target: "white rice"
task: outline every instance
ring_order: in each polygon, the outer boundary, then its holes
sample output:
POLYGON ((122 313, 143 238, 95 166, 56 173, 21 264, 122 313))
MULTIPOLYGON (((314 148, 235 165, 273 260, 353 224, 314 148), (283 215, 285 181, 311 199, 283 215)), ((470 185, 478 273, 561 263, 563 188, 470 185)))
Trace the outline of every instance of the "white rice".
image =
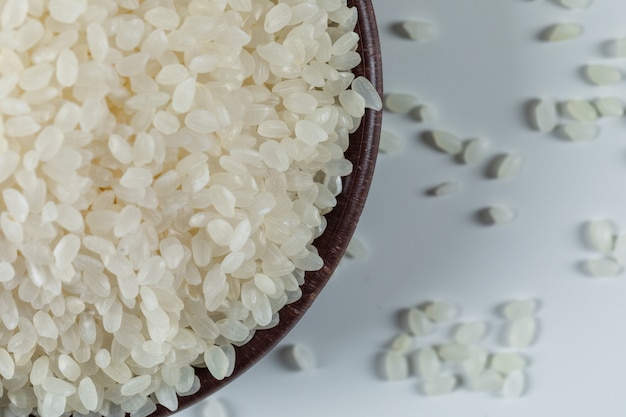
POLYGON ((456 319, 459 315, 459 311, 458 307, 454 304, 446 301, 432 301, 425 307, 424 311, 427 317, 432 320, 436 322, 448 322, 456 319))
POLYGON ((579 24, 575 23, 558 23, 550 26, 543 31, 541 35, 542 39, 549 42, 558 42, 567 40, 575 38, 581 36, 584 30, 583 26, 579 24))
POLYGON ((440 130, 430 132, 430 138, 433 146, 438 150, 442 152, 454 155, 462 151, 463 147, 463 142, 455 135, 449 132, 440 130))
POLYGON ((622 57, 626 56, 626 38, 617 38, 617 39, 610 40, 606 46, 606 50, 609 55, 615 57, 622 57))
POLYGON ((403 150, 406 146, 406 141, 402 138, 393 133, 386 130, 382 130, 380 140, 379 147, 379 151, 383 153, 389 154, 399 152, 403 150))
POLYGON ((558 123, 558 117, 556 103, 550 99, 545 98, 533 100, 530 104, 529 115, 530 123, 532 127, 541 132, 549 132, 555 129, 558 123))
POLYGON ((431 333, 434 329, 434 325, 423 311, 416 308, 411 308, 404 311, 402 315, 402 322, 405 329, 409 332, 415 336, 423 336, 431 333))
POLYGON ((471 378, 470 382, 472 387, 475 391, 484 392, 494 392, 499 390, 502 388, 504 380, 503 378, 497 371, 489 369, 471 378))
POLYGON ((362 259, 366 257, 368 253, 367 247, 363 241, 358 236, 354 235, 351 239, 346 249, 346 256, 353 259, 362 259))
POLYGON ((509 153, 500 155, 493 160, 489 168, 489 170, 491 177, 499 179, 510 178, 518 175, 522 168, 524 160, 522 156, 517 153, 509 153))
POLYGON ((620 71, 613 67, 605 65, 596 64, 586 66, 584 70, 587 78, 592 84, 601 86, 612 85, 617 83, 621 81, 622 75, 620 71))
POLYGON ((406 379, 409 374, 409 367, 407 358, 404 353, 393 350, 385 352, 381 355, 379 364, 381 375, 388 380, 399 380, 406 379))
POLYGON ((426 347, 419 350, 414 356, 415 363, 414 364, 415 369, 422 378, 429 380, 436 378, 440 374, 441 366, 441 362, 435 350, 429 347, 426 347))
POLYGON ((442 345, 438 349, 438 353, 441 359, 449 361, 460 362, 468 359, 472 356, 472 352, 469 346, 454 342, 452 342, 442 345))
POLYGON ((474 165, 478 163, 483 157, 485 153, 488 144, 486 139, 481 138, 476 138, 467 140, 463 144, 463 148, 462 152, 460 156, 462 162, 468 165, 474 165))
MULTIPOLYGON (((371 82, 350 72, 359 62, 356 10, 340 0, 191 2, 49 0, 45 2, 6 0, 0 12, 0 39, 14 39, 15 47, 5 47, 0 57, 0 114, 3 131, 0 142, 0 272, 3 337, 0 341, 0 391, 4 406, 21 415, 60 417, 63 413, 147 416, 160 404, 173 411, 178 407, 178 396, 194 394, 200 388, 193 366, 206 366, 216 380, 231 376, 236 362, 235 348, 251 340, 257 330, 277 325, 281 307, 299 298, 305 272, 322 268, 323 262, 311 242, 325 230, 325 215, 336 205, 343 179, 353 168, 343 154, 366 109, 380 110, 382 102, 371 82)), ((300 366, 309 370, 315 361, 301 346, 295 351, 300 366)))
POLYGON ((226 406, 222 400, 211 397, 203 402, 202 409, 201 417, 229 417, 230 415, 226 406))
POLYGON ((524 358, 519 354, 515 352, 506 352, 504 353, 499 353, 492 355, 491 360, 490 367, 495 370, 503 374, 508 374, 512 372, 522 370, 526 366, 526 362, 524 358))
POLYGON ((415 41, 426 41, 430 40, 435 37, 436 33, 436 28, 434 24, 430 22, 424 21, 416 21, 408 20, 400 23, 400 28, 403 34, 408 38, 415 41))
POLYGON ((614 259, 610 258, 599 258, 597 259, 591 259, 583 262, 584 269, 587 274, 593 277, 613 277, 617 276, 623 272, 623 266, 619 262, 614 259))
POLYGON ((506 398, 517 398, 522 396, 526 388, 526 377, 523 371, 514 371, 507 375, 503 382, 502 389, 502 396, 506 398))
POLYGON ((538 301, 534 299, 520 299, 505 303, 497 309, 506 320, 503 334, 506 350, 488 351, 482 344, 491 344, 485 337, 493 322, 489 321, 470 321, 458 322, 459 310, 454 304, 441 300, 424 303, 420 309, 411 308, 400 313, 400 324, 408 331, 395 336, 389 346, 390 350, 383 352, 378 359, 382 378, 389 380, 397 380, 407 378, 408 372, 419 380, 423 394, 429 396, 446 394, 452 392, 460 382, 474 391, 495 393, 499 392, 504 397, 518 397, 524 394, 526 383, 525 369, 529 366, 529 359, 523 350, 534 343, 537 335, 538 322, 535 316, 539 307, 538 301), (414 342, 420 343, 418 349, 410 351, 414 342), (431 322, 427 314, 442 324, 431 322), (451 329, 449 321, 456 321, 451 329))
POLYGON ((455 329, 454 338, 457 343, 468 346, 474 345, 483 339, 488 329, 488 325, 485 322, 478 321, 474 322, 469 322, 461 324, 455 329))
POLYGON ((508 345, 514 348, 525 348, 532 344, 535 339, 537 331, 537 319, 530 317, 520 319, 511 321, 508 328, 507 335, 507 339, 508 345))
POLYGON ((430 192, 433 196, 444 196, 456 193, 460 190, 460 183, 456 181, 449 181, 441 184, 433 188, 430 192))
POLYGON ((583 122, 595 122, 598 118, 598 114, 593 104, 588 101, 584 100, 577 99, 575 100, 570 100, 564 103, 563 103, 562 107, 564 115, 576 121, 583 122))
POLYGON ((430 106, 424 105, 420 105, 415 107, 410 111, 411 115, 416 121, 424 123, 432 123, 436 120, 436 115, 434 109, 430 106))
POLYGON ((314 370, 317 366, 317 360, 314 351, 307 345, 299 343, 300 344, 295 344, 289 347, 288 350, 289 359, 292 365, 294 365, 297 369, 305 371, 310 371, 314 370))
POLYGON ((609 253, 613 250, 615 241, 613 240, 616 233, 616 229, 613 223, 604 219, 598 219, 587 222, 583 227, 583 234, 585 242, 590 249, 604 253, 609 253))
POLYGON ((385 95, 384 100, 384 108, 389 111, 393 113, 406 114, 417 105, 417 98, 411 94, 401 93, 390 93, 385 95))
POLYGON ((457 384, 457 378, 452 375, 441 375, 429 380, 425 381, 423 384, 423 390, 426 395, 431 396, 442 395, 447 394, 453 391, 457 384))
POLYGON ((514 320, 521 319, 533 316, 536 312, 539 307, 538 301, 533 299, 525 299, 521 300, 517 300, 509 302, 503 307, 502 311, 505 318, 509 320, 514 320))
POLYGON ((597 138, 600 132, 600 128, 595 124, 576 122, 570 122, 560 125, 558 128, 558 134, 563 138, 574 142, 589 141, 597 138))
POLYGON ((410 350, 413 345, 413 338, 409 334, 405 333, 401 333, 392 339, 390 344, 390 348, 400 353, 406 353, 410 350))
POLYGON ((624 106, 621 100, 615 97, 602 97, 597 99, 593 100, 593 104, 597 111, 600 116, 609 117, 621 117, 624 113, 624 106))
POLYGON ((474 377, 479 375, 484 372, 487 365, 489 355, 485 349, 479 346, 471 346, 470 349, 471 350, 469 358, 462 361, 461 364, 463 371, 470 377, 474 377))
POLYGON ((502 206, 492 206, 482 210, 480 214, 482 219, 486 224, 493 225, 500 225, 512 222, 516 218, 516 213, 510 207, 501 205, 502 206))

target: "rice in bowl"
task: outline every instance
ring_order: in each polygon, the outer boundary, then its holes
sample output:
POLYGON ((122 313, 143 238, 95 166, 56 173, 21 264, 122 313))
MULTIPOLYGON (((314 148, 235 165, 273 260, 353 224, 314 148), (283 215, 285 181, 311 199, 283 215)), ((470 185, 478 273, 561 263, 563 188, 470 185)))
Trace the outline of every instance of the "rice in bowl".
POLYGON ((175 411, 179 396, 193 394, 200 386, 193 366, 206 367, 216 379, 226 378, 234 371, 235 347, 248 343, 256 330, 275 326, 281 307, 299 298, 305 272, 321 268, 323 263, 311 241, 325 230, 324 215, 332 209, 341 190, 341 177, 351 173, 352 165, 343 155, 366 107, 380 109, 380 100, 370 82, 350 72, 359 62, 356 10, 340 0, 271 1, 267 0, 145 0, 8 0, 0 2, 0 191, 0 366, 2 405, 21 417, 35 412, 44 417, 57 417, 65 413, 147 416, 158 404, 175 411))

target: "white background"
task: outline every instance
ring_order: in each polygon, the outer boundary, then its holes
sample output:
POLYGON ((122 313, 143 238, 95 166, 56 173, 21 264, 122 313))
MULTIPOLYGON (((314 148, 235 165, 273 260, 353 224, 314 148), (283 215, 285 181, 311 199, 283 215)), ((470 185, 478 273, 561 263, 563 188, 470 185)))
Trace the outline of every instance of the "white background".
MULTIPOLYGON (((609 87, 593 87, 580 75, 583 64, 604 63, 626 70, 626 61, 605 56, 601 47, 605 41, 626 35, 626 3, 622 0, 596 0, 588 10, 569 11, 548 0, 375 0, 383 51, 385 88, 386 92, 411 92, 438 114, 433 124, 418 123, 407 116, 385 114, 384 127, 407 140, 403 153, 379 156, 374 182, 357 233, 370 249, 366 259, 345 261, 310 310, 280 346, 302 341, 315 349, 320 367, 312 373, 295 372, 283 367, 278 350, 271 353, 256 366, 215 395, 226 403, 233 417, 284 416, 313 417, 326 416, 517 417, 558 415, 572 417, 623 417, 626 413, 626 279, 591 279, 579 271, 579 262, 597 255, 585 248, 580 237, 581 225, 590 218, 610 218, 626 233, 626 119, 601 119, 602 134, 593 142, 576 144, 530 130, 523 115, 526 101, 543 95, 560 100, 615 95, 626 99, 624 83, 609 87), (375 358, 398 331, 397 312, 431 299, 449 299, 462 307, 462 319, 485 319, 492 325, 486 346, 495 351, 504 349, 498 341, 503 322, 496 313, 496 306, 511 299, 529 296, 539 298, 541 332, 535 344, 522 352, 529 361, 527 393, 521 399, 505 399, 460 387, 451 395, 433 398, 422 395, 418 378, 397 382, 381 381, 375 370, 375 358), (485 161, 474 167, 463 166, 420 141, 420 134, 434 128, 452 131, 463 138, 483 137, 490 142, 485 161), (490 157, 513 150, 525 155, 524 169, 518 177, 506 180, 486 179, 484 172, 490 157), (400 38, 390 28, 402 19, 429 20, 438 26, 437 38, 420 44, 400 38), (570 21, 583 23, 586 32, 579 39, 553 44, 538 41, 537 34, 549 24, 570 21), (475 221, 476 211, 493 204, 508 204, 518 213, 514 223, 490 228, 475 221), (425 190, 449 179, 462 183, 458 194, 438 198, 426 196, 425 190)), ((417 341, 415 348, 447 340, 451 326, 440 326, 437 335, 417 341)), ((197 416, 197 406, 179 414, 185 417, 197 416)))

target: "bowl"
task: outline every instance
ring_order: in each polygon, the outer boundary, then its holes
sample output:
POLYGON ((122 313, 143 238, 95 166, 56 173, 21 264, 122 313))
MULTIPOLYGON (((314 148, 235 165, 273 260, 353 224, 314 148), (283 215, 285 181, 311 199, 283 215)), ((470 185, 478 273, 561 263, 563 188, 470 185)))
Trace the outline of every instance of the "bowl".
MULTIPOLYGON (((359 129, 350 135, 350 145, 345 155, 353 164, 353 172, 348 176, 343 178, 343 191, 337 198, 337 206, 326 216, 327 226, 325 233, 313 242, 325 264, 321 270, 307 273, 302 288, 302 297, 297 301, 282 308, 279 313, 280 320, 278 325, 270 329, 257 331, 252 339, 247 344, 236 348, 236 364, 232 376, 220 381, 213 378, 206 368, 196 368, 196 374, 200 380, 200 390, 195 394, 179 398, 179 407, 176 412, 188 407, 208 397, 246 371, 277 345, 282 338, 289 332, 312 304, 332 275, 343 256, 355 230, 364 206, 374 172, 381 129, 382 111, 377 112, 367 109, 359 129)), ((362 75, 369 79, 382 97, 382 64, 378 32, 371 0, 348 0, 348 5, 358 8, 359 16, 355 31, 360 37, 358 50, 362 58, 361 64, 352 71, 358 76, 362 75)), ((175 413, 159 405, 153 416, 164 417, 175 413)))

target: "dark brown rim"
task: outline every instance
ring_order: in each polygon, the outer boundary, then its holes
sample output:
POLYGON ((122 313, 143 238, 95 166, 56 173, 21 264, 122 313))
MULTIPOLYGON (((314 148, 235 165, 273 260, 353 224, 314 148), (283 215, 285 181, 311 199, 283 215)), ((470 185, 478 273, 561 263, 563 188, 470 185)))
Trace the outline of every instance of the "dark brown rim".
MULTIPOLYGON (((283 337, 289 332, 302 316, 328 281, 339 263, 354 232, 363 209, 373 176, 378 149, 382 118, 382 111, 367 110, 359 129, 350 136, 350 145, 345 155, 354 165, 353 173, 344 179, 344 192, 337 197, 338 202, 333 211, 326 216, 328 223, 326 230, 314 243, 325 262, 324 267, 319 271, 307 273, 301 299, 284 307, 280 312, 280 322, 274 328, 258 331, 250 342, 236 349, 236 365, 232 376, 221 381, 215 380, 205 368, 196 368, 196 375, 200 378, 201 389, 192 395, 179 398, 178 412, 206 398, 239 376, 274 348, 283 337)), ((359 51, 362 57, 362 63, 353 71, 357 76, 362 75, 371 81, 382 98, 382 60, 377 25, 371 0, 348 0, 348 5, 357 7, 359 18, 355 31, 360 37, 359 51)), ((152 417, 165 417, 175 413, 159 405, 152 417)))

